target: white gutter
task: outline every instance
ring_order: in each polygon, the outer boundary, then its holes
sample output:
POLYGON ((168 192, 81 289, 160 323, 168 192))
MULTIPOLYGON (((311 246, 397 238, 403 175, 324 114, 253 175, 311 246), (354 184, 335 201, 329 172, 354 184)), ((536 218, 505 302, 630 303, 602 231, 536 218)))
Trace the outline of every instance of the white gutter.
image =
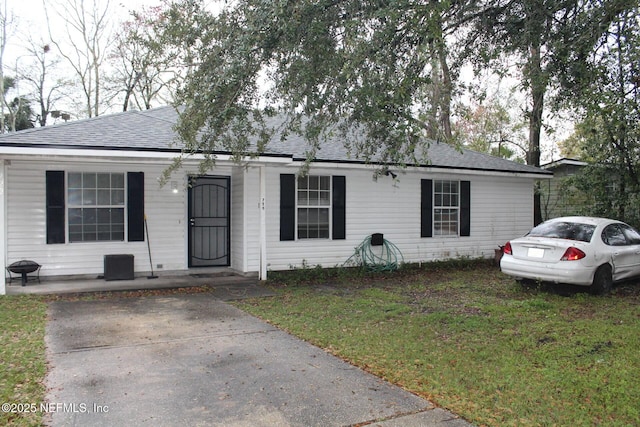
MULTIPOLYGON (((182 155, 178 152, 171 152, 151 150, 145 151, 135 151, 123 149, 110 150, 90 149, 66 149, 42 147, 18 147, 0 146, 0 156, 11 156, 12 159, 20 160, 23 156, 25 160, 48 159, 55 158, 59 159, 68 158, 80 158, 91 161, 93 158, 95 161, 116 160, 121 161, 129 159, 156 161, 172 161, 182 155)), ((284 156, 259 156, 255 158, 246 158, 240 162, 245 163, 290 163, 292 158, 284 156)), ((205 159, 205 156, 201 154, 184 154, 183 160, 189 162, 197 162, 205 159)), ((227 162, 233 162, 231 155, 225 154, 218 154, 213 157, 218 161, 227 162)))
MULTIPOLYGON (((492 170, 481 170, 451 167, 441 167, 427 166, 419 167, 411 166, 406 168, 389 166, 389 170, 397 174, 400 179, 406 172, 426 174, 461 174, 479 176, 504 176, 537 179, 552 179, 554 174, 541 172, 540 174, 527 172, 492 170)), ((373 172, 381 166, 373 164, 352 163, 334 162, 313 162, 310 167, 311 170, 326 169, 352 169, 369 170, 373 172)), ((299 161, 292 161, 285 165, 286 167, 299 168, 303 166, 305 162, 299 161)))
POLYGON ((560 160, 553 161, 540 166, 543 169, 547 169, 562 165, 583 166, 587 166, 588 164, 589 163, 583 161, 572 159, 558 159, 560 160))

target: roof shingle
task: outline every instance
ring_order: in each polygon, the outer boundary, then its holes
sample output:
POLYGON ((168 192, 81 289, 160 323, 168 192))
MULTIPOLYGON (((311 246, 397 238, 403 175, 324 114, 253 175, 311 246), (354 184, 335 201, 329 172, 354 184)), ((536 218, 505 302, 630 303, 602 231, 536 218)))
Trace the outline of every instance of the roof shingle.
MULTIPOLYGON (((174 130, 178 115, 175 109, 167 106, 143 111, 131 111, 70 122, 62 124, 0 135, 0 147, 41 147, 65 149, 73 148, 179 152, 181 145, 174 130)), ((459 150, 447 144, 434 142, 428 148, 429 167, 442 168, 449 168, 549 175, 549 171, 466 149, 459 150)), ((273 138, 263 154, 290 157, 294 159, 305 159, 308 145, 302 137, 292 134, 284 140, 273 138)), ((358 163, 362 161, 349 155, 343 144, 337 140, 324 142, 316 157, 315 161, 358 163)))

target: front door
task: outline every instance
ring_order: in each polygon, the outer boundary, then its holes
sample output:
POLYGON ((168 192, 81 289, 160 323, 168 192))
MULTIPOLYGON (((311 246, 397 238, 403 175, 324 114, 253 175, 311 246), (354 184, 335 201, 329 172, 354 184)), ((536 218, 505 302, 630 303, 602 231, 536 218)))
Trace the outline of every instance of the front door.
POLYGON ((230 266, 230 177, 204 176, 191 178, 188 194, 189 238, 189 267, 230 266))

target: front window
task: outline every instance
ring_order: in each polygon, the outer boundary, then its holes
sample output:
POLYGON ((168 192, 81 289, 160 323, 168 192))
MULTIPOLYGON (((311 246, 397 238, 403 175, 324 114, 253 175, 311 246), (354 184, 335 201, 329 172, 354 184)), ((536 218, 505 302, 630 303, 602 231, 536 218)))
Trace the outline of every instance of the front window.
POLYGON ((331 199, 331 176, 304 176, 297 179, 297 230, 299 239, 329 238, 331 199))
POLYGON ((68 224, 69 242, 108 241, 124 241, 125 177, 123 173, 90 173, 68 172, 68 181, 67 197, 68 209, 68 224))
POLYGON ((457 236, 459 228, 459 181, 434 181, 434 202, 433 231, 435 236, 457 236))

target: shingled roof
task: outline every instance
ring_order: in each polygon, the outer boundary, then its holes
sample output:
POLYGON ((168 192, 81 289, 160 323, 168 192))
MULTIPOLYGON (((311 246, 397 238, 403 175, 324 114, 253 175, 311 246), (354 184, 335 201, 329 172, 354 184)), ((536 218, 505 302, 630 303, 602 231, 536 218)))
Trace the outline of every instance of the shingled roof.
MULTIPOLYGON (((142 151, 181 152, 181 145, 173 128, 179 116, 173 107, 161 107, 155 109, 140 111, 130 111, 70 122, 62 124, 32 129, 0 135, 0 155, 3 147, 51 148, 63 150, 72 149, 142 151)), ((433 142, 428 149, 429 168, 447 168, 547 175, 552 173, 541 169, 466 149, 458 150, 448 144, 433 142)), ((284 140, 277 138, 270 142, 263 155, 287 157, 297 160, 305 159, 308 145, 300 136, 292 135, 284 140)), ((321 162, 362 163, 362 161, 349 155, 343 144, 338 141, 328 141, 318 151, 315 160, 321 162)))

